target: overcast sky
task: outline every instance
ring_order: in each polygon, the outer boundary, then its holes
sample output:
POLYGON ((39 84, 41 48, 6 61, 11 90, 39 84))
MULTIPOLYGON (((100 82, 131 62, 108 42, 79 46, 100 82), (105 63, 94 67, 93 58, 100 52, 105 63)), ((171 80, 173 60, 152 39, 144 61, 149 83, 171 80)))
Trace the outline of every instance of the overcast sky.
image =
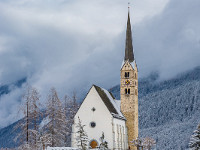
MULTIPOLYGON (((69 94, 74 90, 80 93, 86 93, 92 84, 96 84, 107 89, 115 85, 119 84, 120 76, 120 68, 124 56, 125 42, 125 35, 127 16, 127 0, 114 0, 110 1, 104 0, 4 0, 0 0, 0 85, 9 84, 25 77, 28 77, 28 83, 40 90, 43 102, 49 90, 54 85, 62 99, 64 94, 69 94)), ((161 80, 171 78, 180 73, 191 69, 200 65, 200 21, 199 17, 200 11, 199 7, 200 5, 200 0, 128 0, 131 2, 130 7, 130 12, 133 34, 133 44, 135 55, 139 70, 139 77, 145 77, 153 71, 159 71, 161 80)), ((18 100, 23 92, 23 88, 13 88, 11 94, 0 96, 0 127, 6 126, 17 119, 16 114, 19 104, 18 100)))

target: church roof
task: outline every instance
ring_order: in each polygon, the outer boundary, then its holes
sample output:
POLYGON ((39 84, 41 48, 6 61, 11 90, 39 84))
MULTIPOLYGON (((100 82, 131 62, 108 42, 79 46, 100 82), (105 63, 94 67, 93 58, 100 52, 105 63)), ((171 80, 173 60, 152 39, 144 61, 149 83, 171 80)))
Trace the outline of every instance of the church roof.
POLYGON ((115 100, 112 94, 106 90, 95 85, 94 86, 95 88, 101 98, 108 109, 112 115, 114 117, 120 119, 126 120, 122 113, 121 112, 119 103, 121 102, 119 100, 115 100), (120 102, 115 102, 118 101, 120 102))
POLYGON ((131 26, 129 12, 128 13, 127 27, 126 34, 126 40, 125 55, 124 60, 127 61, 125 60, 129 60, 129 62, 133 62, 134 60, 133 46, 132 43, 132 35, 131 26))

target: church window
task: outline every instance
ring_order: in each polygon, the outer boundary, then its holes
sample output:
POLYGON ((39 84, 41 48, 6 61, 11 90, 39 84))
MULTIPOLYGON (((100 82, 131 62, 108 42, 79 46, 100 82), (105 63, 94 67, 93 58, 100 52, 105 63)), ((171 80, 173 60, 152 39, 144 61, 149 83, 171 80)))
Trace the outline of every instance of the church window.
POLYGON ((125 72, 125 78, 129 78, 129 72, 125 72))
POLYGON ((136 72, 135 74, 135 78, 137 78, 136 72))
POLYGON ((125 94, 128 94, 126 95, 130 94, 130 89, 125 89, 125 94))
POLYGON ((90 143, 90 147, 93 149, 97 148, 98 146, 98 142, 96 140, 92 140, 90 143))
POLYGON ((96 123, 95 122, 91 122, 90 125, 93 129, 96 125, 96 123))
POLYGON ((93 107, 91 110, 94 112, 96 109, 93 107))

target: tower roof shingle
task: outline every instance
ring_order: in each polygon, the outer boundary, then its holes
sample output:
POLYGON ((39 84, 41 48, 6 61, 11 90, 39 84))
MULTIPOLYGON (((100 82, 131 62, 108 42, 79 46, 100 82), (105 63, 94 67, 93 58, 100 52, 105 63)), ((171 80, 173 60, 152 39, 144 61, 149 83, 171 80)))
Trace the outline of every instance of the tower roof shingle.
POLYGON ((129 12, 128 13, 127 27, 126 32, 126 42, 125 51, 125 55, 124 60, 126 60, 124 61, 129 60, 129 62, 133 62, 134 60, 133 46, 132 43, 132 35, 131 26, 129 12))

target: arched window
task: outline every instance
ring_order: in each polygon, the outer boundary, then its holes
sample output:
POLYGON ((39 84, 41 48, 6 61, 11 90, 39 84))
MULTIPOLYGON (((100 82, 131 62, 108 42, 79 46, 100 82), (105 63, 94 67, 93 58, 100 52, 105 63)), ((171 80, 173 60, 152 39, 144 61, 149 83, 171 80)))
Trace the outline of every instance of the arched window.
POLYGON ((125 94, 129 95, 130 93, 130 89, 125 89, 125 94))
POLYGON ((130 89, 128 89, 128 94, 130 94, 130 89))
POLYGON ((125 78, 129 78, 129 72, 125 72, 125 78))
POLYGON ((128 92, 126 88, 125 90, 125 94, 129 93, 128 92))
POLYGON ((93 150, 94 149, 98 147, 98 142, 95 140, 91 140, 90 142, 90 146, 93 150))

